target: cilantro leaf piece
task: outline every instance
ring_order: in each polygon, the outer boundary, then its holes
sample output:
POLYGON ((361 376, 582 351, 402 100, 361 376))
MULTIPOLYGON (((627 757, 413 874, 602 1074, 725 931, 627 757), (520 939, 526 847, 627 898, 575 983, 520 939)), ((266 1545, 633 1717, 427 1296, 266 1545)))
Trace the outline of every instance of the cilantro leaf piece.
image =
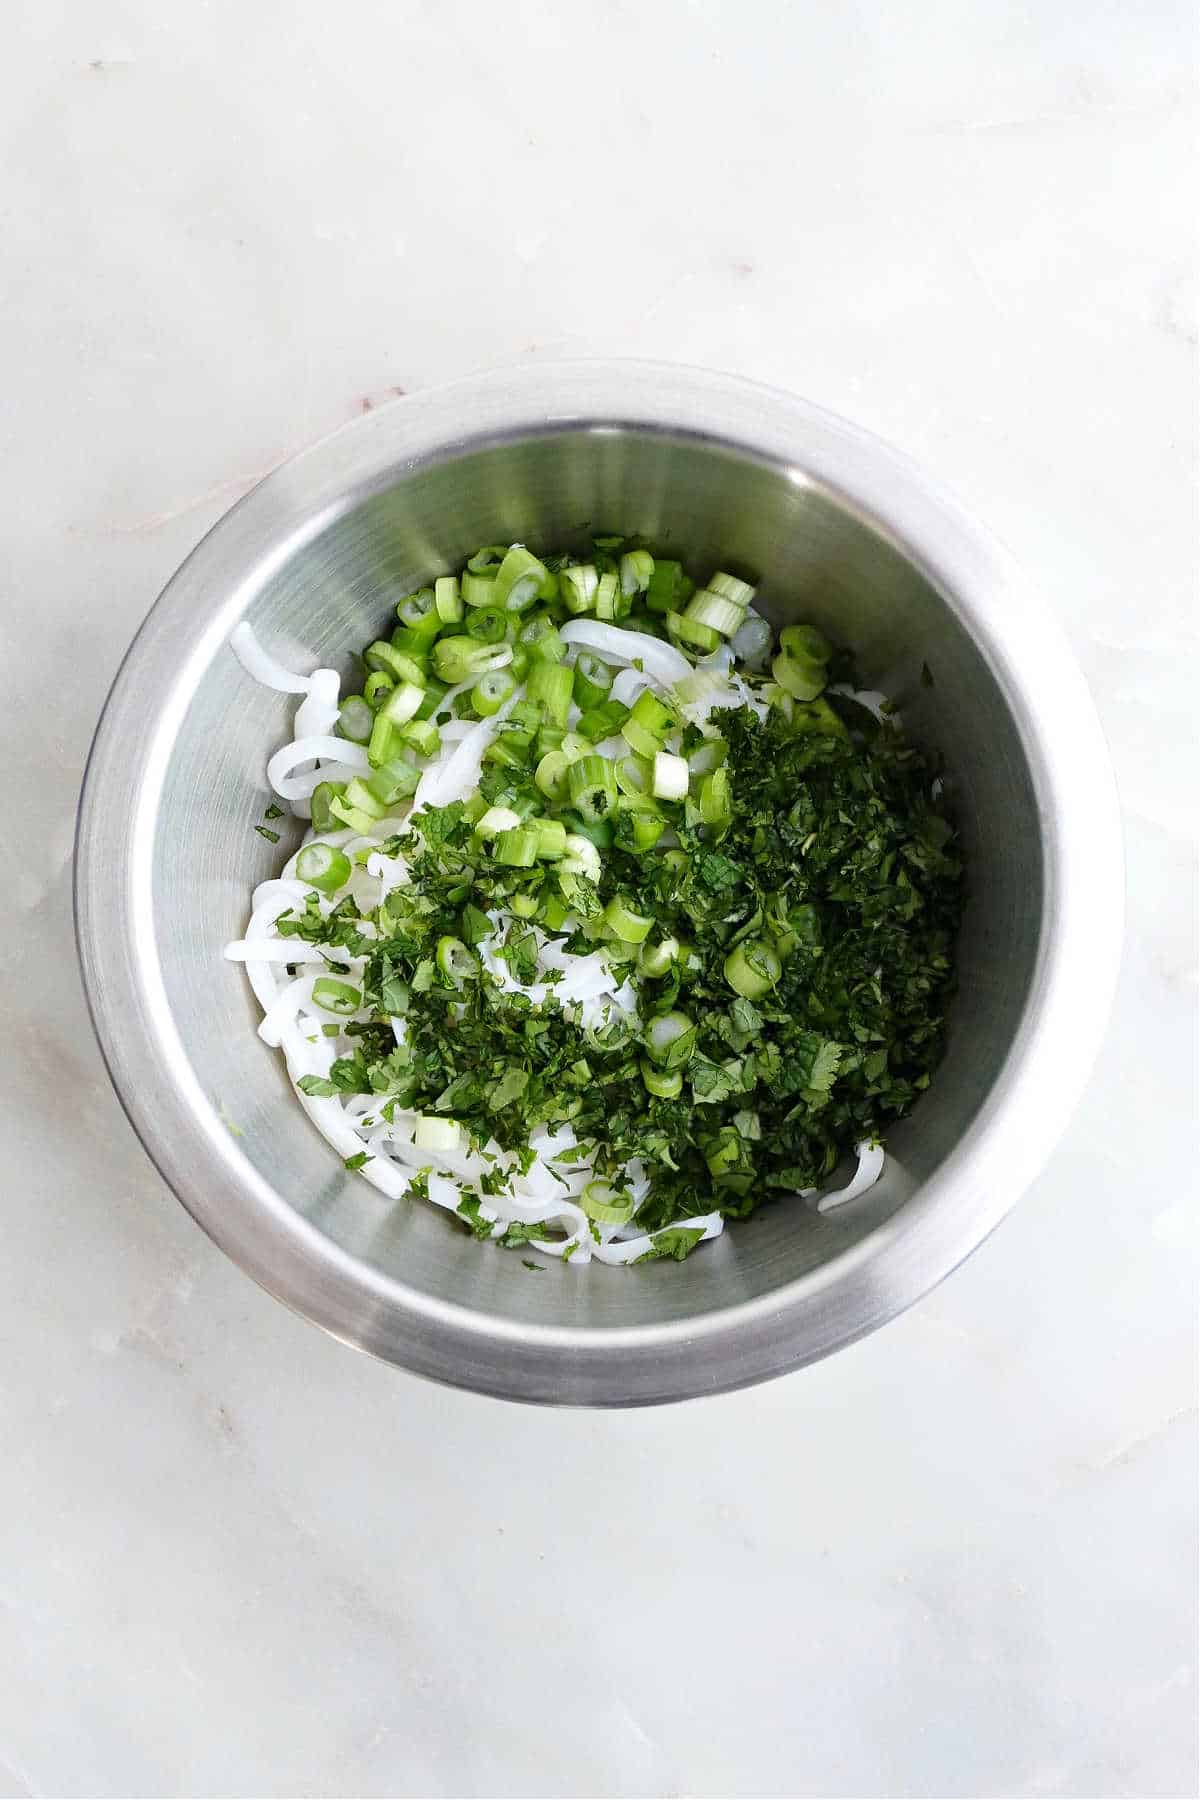
POLYGON ((703 1228, 670 1228, 660 1232, 651 1240, 651 1248, 633 1260, 639 1264, 662 1258, 672 1258, 680 1262, 687 1257, 704 1236, 703 1228))

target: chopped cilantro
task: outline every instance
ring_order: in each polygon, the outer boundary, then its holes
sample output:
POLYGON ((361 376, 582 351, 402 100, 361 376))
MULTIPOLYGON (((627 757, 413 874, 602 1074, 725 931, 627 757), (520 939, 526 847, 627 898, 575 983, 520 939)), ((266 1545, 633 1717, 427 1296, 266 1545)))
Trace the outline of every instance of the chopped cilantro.
MULTIPOLYGON (((744 1218, 764 1199, 820 1184, 858 1140, 881 1136, 923 1092, 940 1058, 962 894, 955 830, 937 802, 939 766, 853 696, 854 672, 846 652, 834 651, 820 701, 713 712, 729 805, 703 804, 703 775, 676 801, 660 800, 671 830, 646 849, 643 796, 622 793, 614 821, 591 819, 535 782, 547 720, 526 696, 510 709, 469 800, 424 808, 405 835, 380 846, 405 860, 410 876, 371 911, 312 892, 276 923, 277 934, 321 947, 329 967, 363 990, 364 1008, 324 1030, 349 1049, 324 1076, 302 1076, 297 1085, 309 1097, 368 1094, 379 1117, 393 1123, 398 1109, 456 1119, 473 1153, 501 1149, 458 1202, 459 1221, 481 1241, 497 1230, 482 1208, 502 1217, 511 1161, 531 1167, 530 1132, 570 1124, 578 1143, 542 1164, 564 1182, 588 1162, 595 1178, 621 1186, 632 1158, 644 1164, 651 1186, 635 1217, 652 1242, 642 1260, 686 1257, 704 1234, 692 1221, 713 1211, 744 1218), (624 962, 640 1008, 641 1027, 517 990, 561 980, 539 955, 547 933, 572 955, 587 956, 603 943, 624 962), (483 808, 503 807, 524 823, 560 815, 572 835, 594 838, 597 854, 507 864, 474 828, 483 808), (646 1028, 668 1013, 685 1014, 687 1056, 653 1085, 645 1079, 646 1028), (644 950, 680 945, 648 975, 639 945, 613 941, 612 904, 653 922, 644 950), (449 937, 472 955, 472 978, 457 986, 439 971, 439 945, 449 937), (504 985, 488 972, 503 963, 504 985)), ((594 566, 628 630, 647 626, 640 594, 614 586, 623 539, 596 538, 594 566)), ((603 701, 586 710, 577 734, 600 742, 627 710, 603 701)), ((565 1237, 555 1225, 510 1223, 494 1239, 506 1248, 565 1237)), ((713 749, 711 731, 688 723, 667 741, 667 757, 713 749)), ((562 555, 542 559, 554 575, 575 559, 562 555)), ((677 568, 681 612, 692 586, 677 568)), ((426 1175, 415 1176, 408 1192, 427 1195, 426 1175)), ((454 705, 464 719, 473 708, 465 693, 454 705)))

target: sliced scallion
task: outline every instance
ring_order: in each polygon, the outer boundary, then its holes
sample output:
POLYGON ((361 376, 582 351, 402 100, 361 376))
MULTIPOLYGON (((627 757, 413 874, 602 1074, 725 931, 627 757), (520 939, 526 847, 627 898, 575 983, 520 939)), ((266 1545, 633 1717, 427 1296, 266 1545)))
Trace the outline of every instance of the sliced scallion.
POLYGON ((721 638, 717 630, 685 615, 673 611, 667 614, 667 629, 671 638, 704 654, 709 654, 720 646, 721 638))
POLYGON ((444 934, 438 941, 435 956, 437 967, 444 979, 452 986, 457 988, 463 986, 466 981, 477 977, 479 973, 479 964, 474 954, 459 937, 444 934))
POLYGON ((771 945, 762 939, 752 939, 737 945, 725 959, 724 972, 726 981, 741 997, 753 1001, 761 998, 770 991, 780 979, 782 968, 779 956, 771 945))
POLYGON ((527 698, 541 707, 544 718, 551 724, 565 729, 572 699, 573 687, 573 675, 570 668, 560 663, 540 661, 531 668, 526 685, 527 698))
POLYGON ((652 780, 652 793, 657 798, 673 801, 683 800, 687 796, 689 779, 689 764, 683 757, 659 750, 654 757, 652 780))
POLYGON ((710 578, 707 584, 708 590, 738 605, 744 610, 752 601, 756 590, 753 586, 725 572, 719 571, 710 578))
POLYGON ((465 1129, 458 1121, 424 1114, 415 1121, 413 1131, 413 1143, 416 1148, 437 1154, 460 1155, 466 1150, 468 1141, 465 1129))
POLYGON ((375 716, 373 708, 363 694, 352 694, 342 699, 338 716, 338 728, 341 735, 351 742, 365 744, 370 739, 375 716))
POLYGON ((686 617, 696 623, 714 630, 726 638, 730 638, 737 632, 744 620, 744 609, 733 601, 706 589, 697 592, 689 602, 686 611, 686 617))
POLYGON ((644 1057, 640 1061, 639 1067, 644 1085, 651 1095, 658 1098, 671 1099, 678 1097, 682 1091, 683 1079, 681 1070, 656 1067, 652 1061, 644 1057))
POLYGON ((618 586, 616 574, 609 572, 601 575, 597 584, 593 607, 596 619, 611 621, 617 617, 618 586))
POLYGON ((540 587, 546 578, 547 570, 540 560, 523 546, 516 544, 509 548, 496 573, 494 582, 495 594, 494 603, 512 612, 523 611, 536 601, 540 587))
POLYGON ((458 577, 453 575, 438 577, 434 586, 435 606, 439 619, 443 624, 456 623, 462 620, 465 614, 465 605, 461 596, 458 577))
POLYGON ((493 644, 505 641, 508 634, 508 617, 500 607, 490 605, 474 609, 466 620, 466 633, 472 638, 484 643, 493 644))
POLYGON ((783 651, 791 657, 821 664, 829 663, 833 654, 833 647, 827 638, 813 626, 806 623, 785 627, 780 634, 780 644, 783 651))
POLYGON ((402 726, 416 716, 421 707, 424 691, 423 686, 408 680, 403 680, 396 685, 383 701, 376 716, 398 727, 402 726))
POLYGON ((637 696, 629 716, 620 727, 621 734, 635 753, 651 758, 661 749, 666 738, 678 723, 676 715, 655 695, 648 690, 637 696))
POLYGON ((505 667, 512 661, 512 647, 506 643, 488 645, 466 635, 440 638, 435 644, 433 655, 437 675, 453 687, 468 681, 476 681, 486 673, 505 667))
POLYGON ((504 805, 495 805, 487 809, 474 825, 475 834, 483 838, 497 837, 500 833, 520 828, 523 818, 514 810, 504 805))
POLYGON ((681 564, 676 560, 656 558, 646 589, 646 604, 651 613, 666 614, 677 608, 683 574, 681 564))
POLYGON ((468 570, 463 573, 460 583, 460 595, 466 607, 484 607, 494 604, 494 574, 487 575, 468 570))
POLYGON ((415 792, 420 780, 420 770, 403 755, 394 757, 375 769, 367 779, 366 786, 376 800, 387 810, 415 792))
POLYGON ((620 559, 619 571, 621 591, 624 595, 629 596, 646 592, 655 568, 654 557, 644 549, 625 553, 620 559))
POLYGON ((562 569, 559 578, 560 595, 569 612, 578 615, 593 611, 599 576, 593 564, 578 564, 562 569))
POLYGON ((726 769, 722 766, 702 778, 700 786, 699 803, 701 819, 705 826, 718 835, 727 829, 732 820, 732 798, 729 777, 726 769))
POLYGON ((349 881, 351 873, 351 862, 339 848, 322 842, 313 842, 301 848, 296 861, 296 878, 327 894, 332 893, 349 881))
POLYGON ((643 796, 651 792, 653 777, 653 760, 632 754, 615 760, 615 776, 620 793, 627 796, 643 796))
POLYGON ((436 636, 442 622, 436 605, 435 590, 429 586, 409 594, 396 605, 396 614, 401 625, 427 639, 436 636))
POLYGON ((647 1027, 644 1040, 649 1057, 658 1066, 667 1069, 681 1068, 690 1060, 696 1049, 697 1029, 688 1015, 673 1011, 652 1019, 647 1027))
POLYGON ((431 720, 414 717, 401 730, 401 739, 406 743, 410 743, 422 756, 433 756, 440 746, 440 732, 431 720))
POLYGON ((493 716, 515 692, 516 682, 509 668, 487 672, 472 688, 470 698, 473 711, 481 718, 493 716))
POLYGON ((526 646, 533 661, 561 662, 565 655, 566 647, 552 619, 547 613, 539 612, 531 616, 522 626, 518 635, 518 643, 526 646))
POLYGON ((332 810, 332 805, 335 800, 344 800, 345 788, 343 784, 324 782, 317 785, 312 794, 310 801, 313 829, 319 832, 336 830, 340 822, 332 810))
POLYGON ((325 1010, 341 1016, 348 1016, 357 1011, 363 1000, 360 989, 347 982, 330 977, 320 977, 313 983, 312 998, 315 1004, 325 1010))
POLYGON ((593 754, 584 756, 571 764, 568 771, 568 788, 571 800, 586 822, 607 819, 617 805, 617 787, 612 763, 606 757, 593 754))
POLYGON ((584 712, 609 698, 614 678, 612 668, 599 657, 588 651, 580 651, 575 664, 573 689, 575 701, 584 712))
POLYGON ((638 972, 645 977, 658 980, 667 975, 675 963, 680 947, 677 938, 669 936, 652 943, 648 940, 642 944, 638 958, 638 972))
POLYGON ((385 817, 388 809, 386 804, 373 793, 364 780, 356 778, 347 784, 345 797, 347 805, 375 820, 385 817))
POLYGON ((632 1195, 620 1192, 609 1181, 597 1179, 587 1183, 580 1194, 579 1203, 586 1216, 599 1224, 625 1225, 632 1217, 635 1205, 632 1195))
POLYGON ((538 860, 559 861, 566 853, 567 830, 563 821, 543 818, 538 818, 531 821, 530 828, 535 831, 537 839, 536 856, 538 860))
POLYGON ((614 937, 624 944, 639 945, 645 941, 654 923, 653 917, 635 911, 621 896, 614 896, 606 905, 603 916, 606 928, 614 937))
POLYGON ((537 859, 538 847, 538 832, 527 825, 502 831, 498 836, 495 845, 495 857, 499 864, 512 867, 531 867, 537 859))
POLYGON ((552 749, 543 755, 536 768, 534 779, 539 790, 553 803, 566 798, 568 791, 568 780, 569 760, 560 749, 552 749))
POLYGON ((827 675, 823 664, 782 651, 774 657, 771 667, 775 682, 792 698, 805 702, 816 699, 826 685, 827 675))

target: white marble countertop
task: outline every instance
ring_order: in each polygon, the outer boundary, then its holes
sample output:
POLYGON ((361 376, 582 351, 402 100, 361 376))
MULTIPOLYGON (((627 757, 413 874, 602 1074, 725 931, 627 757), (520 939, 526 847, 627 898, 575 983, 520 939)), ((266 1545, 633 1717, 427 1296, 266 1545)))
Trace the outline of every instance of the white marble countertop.
POLYGON ((1 76, 3 664, 7 929, 0 940, 6 1224, 0 1267, 0 1795, 1190 1795, 1194 1788, 1194 872, 1194 317, 1187 258, 1194 22, 1185 0, 1142 9, 924 4, 812 8, 752 0, 350 4, 56 0, 9 17, 1 76), (1097 694, 1122 784, 1130 860, 1128 949, 1111 1031, 1085 1101, 1043 1178, 971 1264, 900 1321, 823 1365, 752 1392, 649 1414, 526 1411, 427 1386, 340 1348, 256 1290, 192 1225, 143 1158, 110 1092, 82 1009, 70 931, 70 838, 81 760, 116 661, 163 581, 219 512, 291 450, 389 396, 500 360, 570 352, 666 356, 764 377, 850 415, 927 463, 1040 573, 1097 694))

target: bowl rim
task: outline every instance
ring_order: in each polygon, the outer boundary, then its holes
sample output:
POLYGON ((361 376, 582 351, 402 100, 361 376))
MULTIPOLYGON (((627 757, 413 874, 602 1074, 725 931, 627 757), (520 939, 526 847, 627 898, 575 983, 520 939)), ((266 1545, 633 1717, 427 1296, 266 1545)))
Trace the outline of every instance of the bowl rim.
POLYGON ((216 522, 164 588, 129 647, 104 706, 86 766, 77 821, 74 889, 77 940, 88 1008, 112 1083, 142 1145, 193 1219, 262 1287, 342 1341, 433 1379, 512 1399, 604 1405, 648 1404, 741 1387, 814 1361, 883 1324, 939 1283, 992 1231, 1044 1163, 1082 1093, 1108 1017, 1122 937, 1123 864, 1117 796, 1106 744, 1088 690, 1059 629, 1007 552, 907 458, 852 423, 774 387, 683 365, 608 358, 502 367, 407 396, 355 420, 281 465, 216 522), (1006 695, 1025 749, 1042 819, 1046 896, 1034 979, 1005 1061, 966 1132, 923 1186, 889 1220, 820 1266, 757 1299, 652 1325, 605 1328, 522 1324, 429 1296, 351 1256, 292 1208, 240 1151, 198 1081, 173 1023, 154 940, 150 873, 157 808, 175 734, 195 686, 257 590, 305 543, 409 469, 534 434, 631 429, 696 439, 827 490, 889 540, 930 580, 963 622, 1006 695))

